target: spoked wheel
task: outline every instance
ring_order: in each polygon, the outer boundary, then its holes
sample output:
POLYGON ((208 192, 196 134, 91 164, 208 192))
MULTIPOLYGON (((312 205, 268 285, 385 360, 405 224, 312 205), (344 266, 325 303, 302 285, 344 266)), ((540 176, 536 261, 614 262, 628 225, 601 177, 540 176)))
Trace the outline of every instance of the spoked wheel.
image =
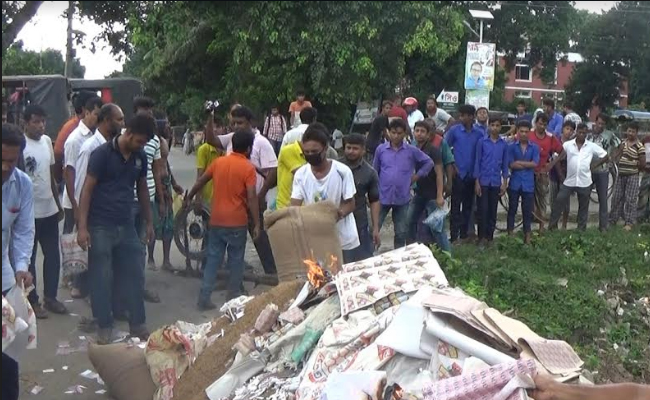
MULTIPOLYGON (((612 196, 614 189, 615 184, 618 178, 618 166, 615 164, 609 164, 609 181, 607 195, 608 200, 612 196)), ((590 197, 591 202, 598 204, 598 197, 595 185, 593 185, 590 197)))
MULTIPOLYGON (((497 218, 496 229, 501 232, 507 232, 507 218, 509 202, 508 192, 506 192, 503 196, 499 198, 499 202, 500 206, 497 212, 497 218)), ((518 212, 515 217, 515 229, 519 228, 523 223, 522 215, 521 212, 518 212)))
POLYGON ((204 205, 197 211, 194 206, 184 207, 177 212, 174 225, 174 239, 178 249, 186 259, 186 264, 187 272, 196 273, 200 273, 200 264, 207 255, 206 247, 208 231, 208 224, 210 217, 209 211, 204 205), (192 261, 195 261, 196 266, 192 267, 192 261))

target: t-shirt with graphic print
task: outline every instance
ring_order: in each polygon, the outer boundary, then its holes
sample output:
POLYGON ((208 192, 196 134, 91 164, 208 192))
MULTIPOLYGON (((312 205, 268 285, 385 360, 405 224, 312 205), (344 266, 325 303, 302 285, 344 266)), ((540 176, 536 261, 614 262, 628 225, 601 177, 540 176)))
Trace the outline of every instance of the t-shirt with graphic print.
POLYGON ((38 141, 26 137, 26 146, 23 153, 24 157, 24 170, 31 180, 33 185, 34 211, 34 217, 38 219, 50 217, 58 212, 58 210, 52 189, 51 174, 51 167, 55 162, 53 146, 51 140, 47 135, 43 135, 38 141))
MULTIPOLYGON (((317 203, 323 201, 330 201, 338 207, 342 201, 348 200, 353 198, 356 192, 353 174, 350 168, 344 164, 335 160, 331 160, 332 164, 329 173, 321 179, 317 179, 312 171, 311 165, 307 164, 299 168, 296 172, 294 176, 291 199, 302 200, 305 205, 317 203)), ((355 219, 353 213, 351 213, 337 223, 342 250, 350 250, 354 249, 360 245, 355 219)))

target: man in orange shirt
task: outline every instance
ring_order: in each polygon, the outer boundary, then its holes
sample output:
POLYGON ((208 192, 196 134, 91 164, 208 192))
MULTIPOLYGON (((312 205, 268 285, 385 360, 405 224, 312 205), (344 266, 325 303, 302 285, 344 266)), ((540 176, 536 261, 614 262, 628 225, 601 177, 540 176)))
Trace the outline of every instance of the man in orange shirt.
POLYGON ((242 129, 235 132, 232 138, 232 153, 214 160, 192 188, 185 199, 186 207, 190 205, 193 197, 201 190, 206 183, 212 180, 218 183, 214 185, 211 209, 210 225, 208 241, 208 254, 198 301, 198 308, 203 311, 215 309, 216 305, 211 302, 210 298, 215 282, 218 268, 222 263, 227 249, 228 255, 225 268, 230 272, 227 300, 240 297, 243 273, 249 211, 253 221, 253 241, 257 240, 260 233, 259 205, 256 189, 256 170, 249 160, 255 137, 250 129, 242 129))
POLYGON ((54 178, 57 183, 61 182, 63 178, 62 174, 63 172, 64 146, 66 141, 70 135, 77 127, 84 114, 83 108, 88 99, 95 94, 85 91, 76 94, 73 100, 75 111, 75 115, 70 118, 61 128, 57 135, 54 147, 55 164, 54 173, 54 178))
POLYGON ((296 100, 290 104, 289 111, 291 124, 291 128, 295 128, 301 125, 300 113, 303 109, 308 107, 312 107, 310 101, 305 100, 305 91, 299 90, 296 94, 296 100))

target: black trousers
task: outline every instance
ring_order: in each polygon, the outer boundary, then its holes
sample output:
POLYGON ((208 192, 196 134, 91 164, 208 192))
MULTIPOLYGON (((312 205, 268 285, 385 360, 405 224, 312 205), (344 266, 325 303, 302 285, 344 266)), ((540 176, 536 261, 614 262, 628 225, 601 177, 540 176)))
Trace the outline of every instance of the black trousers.
POLYGON ((465 240, 468 236, 469 228, 475 197, 475 179, 470 176, 463 178, 456 176, 454 179, 452 189, 450 233, 452 242, 460 238, 465 240))
POLYGON ((479 214, 478 223, 479 221, 478 233, 479 239, 493 240, 497 217, 497 212, 499 197, 500 187, 495 187, 481 186, 481 197, 478 197, 478 210, 479 214))
MULTIPOLYGON (((265 274, 276 274, 277 272, 273 254, 267 232, 264 229, 263 214, 264 210, 260 208, 260 234, 258 240, 253 242, 254 244, 264 270, 265 274)), ((249 214, 248 229, 249 233, 253 238, 253 229, 254 227, 252 219, 249 214)))
POLYGON ((16 361, 2 352, 2 400, 17 400, 19 397, 19 367, 16 361))
MULTIPOLYGON (((44 297, 47 299, 55 300, 57 296, 61 262, 60 264, 58 213, 48 217, 35 219, 35 234, 33 250, 29 267, 29 271, 33 277, 34 286, 37 287, 36 255, 39 242, 43 252, 43 271, 44 297)), ((39 297, 36 290, 32 290, 28 296, 30 304, 39 304, 39 297)))

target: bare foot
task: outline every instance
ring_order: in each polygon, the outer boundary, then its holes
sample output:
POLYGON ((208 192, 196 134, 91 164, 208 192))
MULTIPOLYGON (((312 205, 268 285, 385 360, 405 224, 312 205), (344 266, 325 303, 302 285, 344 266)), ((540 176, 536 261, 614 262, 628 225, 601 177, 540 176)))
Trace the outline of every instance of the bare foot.
POLYGON ((148 268, 149 269, 153 271, 158 271, 158 268, 154 260, 150 259, 147 264, 148 268))
POLYGON ((170 261, 164 261, 161 267, 162 270, 173 272, 177 269, 172 265, 170 261))
POLYGON ((627 232, 630 232, 632 230, 632 226, 630 225, 625 225, 623 229, 627 232))

